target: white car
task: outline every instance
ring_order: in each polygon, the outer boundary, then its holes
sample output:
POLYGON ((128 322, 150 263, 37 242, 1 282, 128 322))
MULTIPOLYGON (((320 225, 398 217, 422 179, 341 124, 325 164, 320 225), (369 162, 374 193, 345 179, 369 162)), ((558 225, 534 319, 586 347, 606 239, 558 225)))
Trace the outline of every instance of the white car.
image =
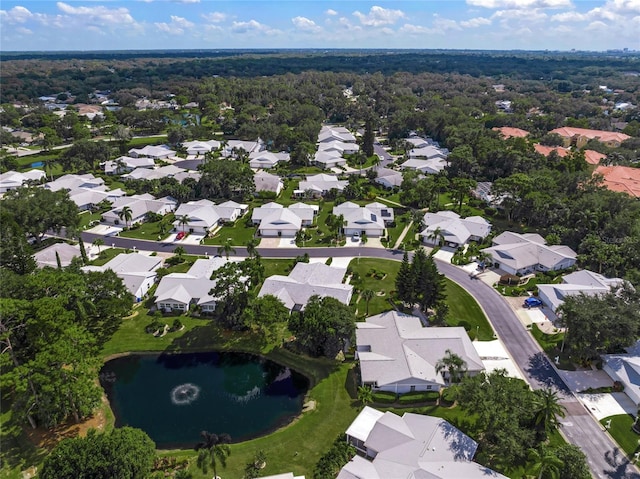
POLYGON ((359 232, 358 234, 357 232, 353 234, 352 239, 353 242, 359 242, 361 238, 359 232))

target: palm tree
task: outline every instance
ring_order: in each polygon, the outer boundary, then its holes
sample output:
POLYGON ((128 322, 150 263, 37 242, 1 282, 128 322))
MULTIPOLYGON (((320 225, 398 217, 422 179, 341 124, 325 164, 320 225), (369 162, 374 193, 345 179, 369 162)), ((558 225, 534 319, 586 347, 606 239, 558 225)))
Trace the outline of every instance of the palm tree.
POLYGON ((259 243, 258 239, 252 238, 247 242, 246 246, 249 257, 253 257, 256 255, 257 251, 257 247, 259 243))
POLYGON ((538 473, 537 479, 541 479, 543 476, 555 479, 560 478, 560 470, 564 464, 562 460, 557 457, 551 450, 542 447, 538 450, 532 449, 529 450, 529 459, 534 463, 533 467, 533 471, 538 473))
POLYGON ((483 273, 485 270, 487 261, 491 260, 493 258, 492 257, 489 253, 481 251, 476 255, 476 260, 478 261, 481 266, 483 273))
POLYGON ((98 254, 100 254, 100 247, 104 245, 105 243, 103 239, 101 238, 96 238, 92 243, 93 246, 97 246, 98 248, 98 254))
POLYGON ((220 464, 224 469, 226 466, 226 461, 231 452, 229 445, 231 438, 228 434, 222 434, 218 435, 202 430, 201 435, 203 440, 194 447, 198 452, 197 463, 198 467, 206 474, 208 470, 209 465, 213 468, 214 478, 217 478, 217 468, 220 464))
POLYGON ((443 230, 438 226, 432 231, 428 234, 427 238, 433 241, 433 243, 437 245, 437 246, 441 246, 444 242, 445 236, 443 230))
POLYGON ((558 417, 565 417, 566 411, 565 407, 561 404, 557 392, 550 388, 540 389, 535 391, 534 410, 534 423, 538 429, 548 433, 556 429, 559 424, 558 417))
POLYGON ((124 220, 127 227, 129 226, 129 223, 132 219, 132 211, 130 207, 128 206, 124 206, 120 212, 118 213, 118 217, 122 220, 124 220))
POLYGON ((225 255, 227 260, 228 260, 231 253, 235 254, 237 252, 236 251, 233 247, 230 240, 227 240, 225 243, 218 248, 218 254, 222 255, 223 254, 225 255))
POLYGON ((371 299, 375 296, 375 292, 370 289, 366 289, 362 291, 361 296, 366 302, 366 314, 368 317, 369 313, 369 303, 371 299))
POLYGON ((191 218, 187 215, 186 214, 181 216, 178 219, 178 224, 182 226, 182 231, 184 234, 185 230, 187 224, 188 225, 191 220, 191 218))
POLYGON ((373 402, 373 393, 371 387, 367 385, 363 385, 358 387, 358 399, 363 407, 373 402))
POLYGON ((367 241, 368 243, 368 238, 365 231, 361 235, 360 242, 362 246, 366 245, 367 241))
POLYGON ((449 383, 458 383, 467 372, 467 363, 458 355, 447 349, 445 352, 445 356, 436 363, 436 372, 440 373, 445 370, 448 373, 449 383))
POLYGON ((178 256, 179 259, 182 259, 182 257, 186 252, 184 248, 185 247, 179 246, 174 249, 174 254, 178 256))

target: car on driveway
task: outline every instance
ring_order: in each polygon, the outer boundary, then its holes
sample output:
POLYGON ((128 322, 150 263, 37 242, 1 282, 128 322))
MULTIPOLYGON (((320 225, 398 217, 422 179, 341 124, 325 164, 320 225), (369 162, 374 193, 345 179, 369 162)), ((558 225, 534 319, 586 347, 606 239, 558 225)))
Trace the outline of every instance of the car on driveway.
POLYGON ((185 236, 185 232, 183 230, 176 235, 176 241, 182 240, 185 236))
POLYGON ((360 242, 361 238, 360 233, 357 232, 353 234, 352 239, 353 242, 360 242))
POLYGON ((538 298, 534 297, 530 297, 526 299, 525 300, 523 306, 526 308, 540 307, 543 306, 543 302, 538 298))

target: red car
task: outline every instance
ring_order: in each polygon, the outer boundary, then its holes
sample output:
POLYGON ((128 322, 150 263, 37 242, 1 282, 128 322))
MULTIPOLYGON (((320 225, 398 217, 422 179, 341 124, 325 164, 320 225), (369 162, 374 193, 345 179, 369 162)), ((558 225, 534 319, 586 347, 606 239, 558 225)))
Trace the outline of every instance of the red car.
POLYGON ((184 238, 185 237, 185 233, 186 232, 182 231, 178 233, 176 237, 176 240, 180 240, 184 238))

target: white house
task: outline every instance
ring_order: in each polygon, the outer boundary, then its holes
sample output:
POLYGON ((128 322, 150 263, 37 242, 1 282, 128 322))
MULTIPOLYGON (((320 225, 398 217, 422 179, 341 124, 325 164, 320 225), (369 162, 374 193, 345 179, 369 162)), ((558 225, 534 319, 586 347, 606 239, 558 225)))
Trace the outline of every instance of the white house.
POLYGON ((116 175, 131 171, 137 168, 153 169, 155 165, 155 159, 148 157, 137 157, 121 156, 115 160, 104 162, 104 168, 105 174, 112 175, 116 175))
POLYGON ((564 276, 560 284, 538 284, 538 295, 545 305, 555 312, 564 302, 565 298, 569 296, 584 294, 590 296, 609 293, 614 288, 623 286, 625 280, 618 278, 608 278, 598 273, 587 270, 580 270, 564 276))
POLYGON ((441 211, 436 213, 425 213, 423 220, 425 228, 419 235, 422 237, 424 243, 430 245, 442 245, 455 248, 465 245, 471 241, 480 242, 490 234, 491 230, 491 224, 486 220, 479 216, 473 216, 465 218, 461 218, 458 214, 452 211, 441 211))
POLYGON ((376 170, 377 174, 376 178, 373 180, 377 183, 387 188, 398 188, 401 186, 403 179, 402 174, 398 171, 386 168, 380 168, 376 170))
POLYGON ((198 157, 210 152, 220 149, 221 145, 221 142, 217 140, 210 140, 208 141, 194 141, 184 142, 182 146, 187 149, 187 155, 192 156, 198 157))
POLYGON ((225 258, 216 257, 214 258, 196 260, 187 273, 172 273, 165 276, 161 279, 155 293, 155 306, 160 310, 168 312, 174 311, 181 312, 186 312, 191 304, 199 306, 204 313, 210 313, 215 310, 216 302, 215 298, 208 293, 215 287, 216 281, 211 279, 212 273, 228 262, 225 258))
POLYGON ((438 157, 438 158, 429 159, 425 159, 413 158, 408 160, 400 165, 400 168, 404 170, 413 170, 418 171, 424 174, 437 174, 444 170, 447 165, 447 160, 443 158, 438 157))
POLYGON ((125 286, 130 293, 135 297, 138 302, 142 300, 155 283, 156 279, 156 270, 161 267, 163 263, 163 259, 158 256, 149 256, 139 253, 123 254, 118 255, 102 266, 88 266, 81 268, 85 271, 102 271, 111 270, 115 272, 118 277, 122 279, 125 286))
POLYGON ((269 169, 275 167, 280 162, 290 162, 290 154, 285 152, 273 153, 269 151, 255 151, 249 154, 249 164, 251 168, 258 169, 269 169))
POLYGON ((467 363, 467 374, 473 375, 485 370, 482 361, 463 327, 423 327, 420 318, 395 311, 389 311, 378 315, 367 318, 365 322, 356 323, 356 358, 359 359, 362 385, 370 385, 373 389, 401 393, 416 391, 437 391, 448 383, 447 371, 436 372, 437 363, 446 356, 448 350, 460 356, 467 363))
POLYGON ((603 364, 603 370, 611 377, 613 381, 618 381, 622 383, 624 387, 624 392, 634 403, 638 407, 640 407, 640 341, 636 341, 634 345, 626 349, 627 354, 611 354, 602 356, 603 364))
POLYGON ((97 178, 91 174, 85 174, 81 175, 73 174, 66 174, 50 182, 45 183, 44 188, 54 191, 65 190, 69 190, 69 191, 80 188, 96 188, 104 186, 104 180, 101 178, 97 178))
POLYGON ((241 204, 231 200, 215 205, 214 209, 220 218, 220 221, 224 223, 232 223, 247 213, 249 206, 248 204, 241 204))
POLYGON ((223 157, 228 158, 236 158, 238 151, 242 150, 248 154, 255 152, 264 150, 264 142, 259 138, 255 141, 233 140, 229 140, 226 145, 224 145, 221 152, 223 157))
POLYGON ((46 267, 58 268, 57 258, 60 258, 60 264, 63 268, 69 266, 73 258, 81 256, 79 245, 72 245, 65 243, 56 243, 33 254, 37 266, 41 268, 46 267))
POLYGON ((357 453, 339 472, 337 479, 482 479, 507 479, 506 477, 473 461, 478 445, 474 440, 443 419, 422 414, 406 413, 401 417, 391 412, 381 412, 366 405, 346 431, 347 441, 356 448, 357 453))
POLYGON ((441 148, 427 142, 425 143, 420 143, 420 146, 415 147, 409 151, 409 159, 421 159, 425 160, 440 159, 446 160, 449 154, 448 150, 441 148))
POLYGON ((359 145, 355 143, 348 143, 341 141, 322 142, 318 144, 318 152, 332 152, 340 156, 347 154, 352 154, 357 153, 360 149, 359 145))
POLYGON ((175 210, 178 202, 172 198, 168 197, 157 199, 148 193, 141 195, 136 195, 129 197, 122 197, 115 200, 112 205, 113 207, 110 211, 106 212, 102 215, 102 221, 108 224, 115 225, 121 225, 127 222, 119 217, 125 207, 128 207, 131 211, 131 218, 128 225, 145 222, 147 213, 155 213, 160 215, 164 215, 175 210))
POLYGON ((302 311, 311 297, 315 295, 322 297, 332 297, 343 303, 348 305, 352 297, 353 286, 342 283, 346 273, 346 268, 329 266, 322 263, 310 263, 298 262, 289 276, 275 275, 267 278, 262 286, 258 296, 272 295, 280 299, 290 311, 302 311))
POLYGON ((39 182, 46 178, 45 171, 37 169, 33 169, 29 171, 22 173, 14 171, 10 171, 0 174, 0 193, 6 193, 6 192, 20 187, 30 181, 39 182))
POLYGON ((174 228, 192 233, 207 234, 218 226, 221 218, 215 208, 215 204, 211 200, 202 199, 202 200, 187 202, 180 205, 175 212, 175 220, 173 223, 174 228), (184 225, 181 220, 184 216, 188 220, 184 225))
POLYGON ((570 268, 576 263, 577 253, 567 246, 561 245, 547 246, 545 240, 540 235, 530 233, 522 234, 511 232, 504 232, 493 239, 491 247, 482 250, 490 255, 495 266, 510 274, 528 274, 538 271, 555 271, 570 268))
POLYGON ((136 168, 129 173, 122 176, 124 179, 137 180, 151 180, 174 177, 180 173, 184 173, 186 170, 173 165, 168 165, 151 169, 145 168, 136 168))
POLYGON ((281 178, 277 176, 264 171, 257 171, 254 176, 254 180, 256 191, 257 193, 264 192, 271 192, 278 196, 284 187, 284 184, 281 178))
POLYGON ((318 143, 328 143, 336 141, 347 143, 355 143, 356 139, 354 135, 346 128, 341 126, 331 125, 323 125, 318 135, 318 143))
POLYGON ((128 154, 132 157, 147 157, 155 159, 165 159, 176 155, 176 152, 172 150, 166 145, 155 146, 151 145, 148 145, 142 148, 133 148, 129 150, 128 154))
POLYGON ((297 203, 286 208, 284 206, 274 202, 271 202, 253 210, 252 217, 253 224, 259 225, 258 230, 259 236, 272 237, 295 237, 296 233, 304 226, 308 226, 312 225, 319 210, 318 205, 309 205, 301 203, 297 203))
POLYGON ((95 208, 99 204, 105 200, 112 203, 119 198, 126 196, 126 192, 122 189, 110 190, 106 190, 105 186, 94 188, 77 188, 69 191, 69 197, 77 206, 80 211, 90 210, 95 208))
POLYGON ((321 150, 316 152, 313 158, 313 164, 321 168, 328 169, 336 167, 345 166, 346 164, 346 159, 342 157, 341 153, 333 150, 329 150, 321 151, 321 150))
POLYGON ((383 236, 385 232, 385 227, 394 221, 394 212, 392 207, 377 202, 371 203, 363 207, 351 202, 346 202, 334 207, 332 213, 337 216, 342 215, 345 223, 343 227, 345 236, 350 236, 356 234, 365 234, 369 237, 376 237, 383 236))
POLYGON ((320 174, 307 176, 307 179, 299 182, 298 190, 304 193, 309 192, 319 196, 323 195, 333 189, 334 189, 340 192, 348 185, 348 180, 339 180, 336 175, 320 174))

